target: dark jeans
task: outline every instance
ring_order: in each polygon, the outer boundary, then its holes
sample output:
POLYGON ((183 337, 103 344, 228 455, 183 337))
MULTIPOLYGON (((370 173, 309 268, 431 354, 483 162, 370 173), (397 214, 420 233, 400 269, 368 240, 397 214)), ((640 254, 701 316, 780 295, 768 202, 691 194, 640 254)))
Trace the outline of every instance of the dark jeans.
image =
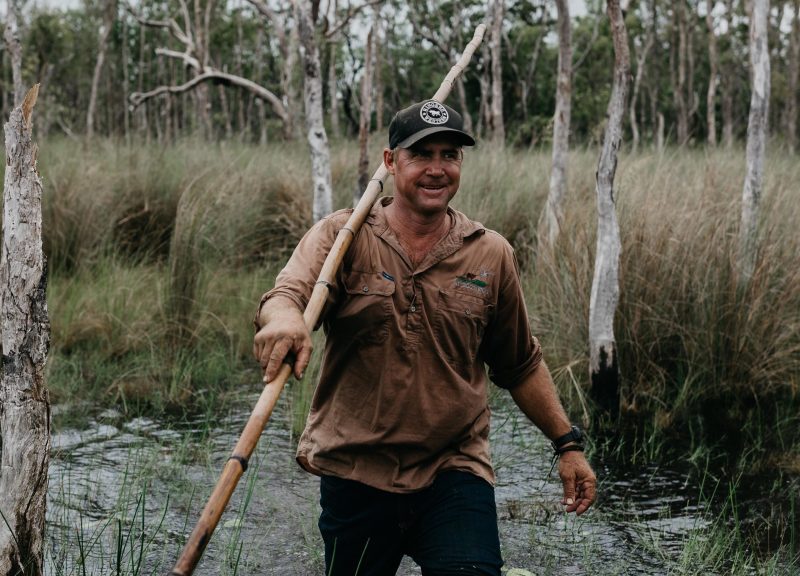
POLYGON ((501 560, 493 486, 468 472, 446 471, 438 475, 432 486, 420 492, 409 494, 388 493, 357 482, 324 476, 321 481, 321 514, 318 525, 325 544, 326 576, 390 576, 395 574, 404 555, 409 555, 421 568, 424 576, 470 575, 500 576, 501 560))

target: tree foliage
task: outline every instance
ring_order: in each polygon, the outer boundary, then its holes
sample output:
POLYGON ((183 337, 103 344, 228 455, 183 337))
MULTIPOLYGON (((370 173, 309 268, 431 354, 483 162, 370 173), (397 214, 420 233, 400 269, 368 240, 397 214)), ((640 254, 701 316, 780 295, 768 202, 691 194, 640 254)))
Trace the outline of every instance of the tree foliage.
MULTIPOLYGON (((476 25, 487 18, 486 3, 474 0, 436 2, 385 0, 351 16, 358 2, 328 0, 314 3, 324 71, 334 57, 338 77, 334 93, 325 85, 325 107, 336 97, 342 125, 357 128, 358 86, 363 69, 364 45, 374 10, 379 10, 384 32, 381 48, 383 120, 387 125, 394 111, 433 92, 446 68, 442 45, 451 50, 450 63, 470 37, 476 25), (333 24, 347 22, 335 35, 328 35, 333 24)), ((180 59, 155 54, 158 47, 182 52, 185 48, 163 28, 143 27, 132 13, 154 20, 173 18, 182 26, 181 0, 141 0, 130 5, 119 1, 100 83, 95 125, 97 134, 114 137, 165 140, 202 133, 195 92, 158 97, 134 111, 125 92, 145 91, 160 85, 180 85, 195 75, 180 59)), ((641 49, 653 24, 656 35, 637 96, 636 113, 642 144, 655 143, 661 114, 667 141, 675 142, 678 117, 679 16, 685 17, 687 69, 683 92, 688 120, 688 146, 707 141, 706 93, 709 80, 708 37, 705 0, 684 0, 680 3, 642 0, 631 2, 626 17, 632 54, 641 49)), ((42 115, 38 125, 43 134, 82 135, 85 124, 105 0, 85 0, 79 8, 60 9, 33 5, 23 15, 23 76, 27 84, 42 82, 42 115)), ((547 145, 552 137, 557 57, 554 4, 543 0, 507 0, 503 30, 503 111, 508 143, 520 146, 547 145)), ((267 1, 286 26, 280 29, 248 2, 198 0, 201 13, 211 1, 207 64, 220 71, 249 79, 283 98, 282 72, 285 57, 279 42, 279 32, 289 36, 297 23, 288 0, 267 1)), ((610 93, 613 58, 610 30, 600 1, 586 0, 586 10, 573 15, 573 92, 571 141, 596 143, 605 122, 605 109, 610 93)), ((749 21, 744 0, 723 0, 712 3, 719 60, 718 88, 715 105, 716 125, 742 141, 746 131, 749 96, 749 21)), ((209 86, 207 94, 213 140, 232 137, 257 143, 265 130, 269 138, 282 139, 281 120, 268 106, 262 114, 254 95, 232 85, 209 86)), ((790 0, 772 3, 769 45, 773 62, 770 133, 782 138, 787 132, 787 104, 798 96, 787 89, 791 67, 791 40, 794 3, 790 0)), ((484 125, 481 76, 490 70, 488 51, 482 51, 464 78, 466 110, 480 133, 484 125)), ((1 48, 0 75, 2 114, 7 117, 13 102, 10 63, 7 52, 1 48)), ((297 64, 289 79, 296 93, 301 93, 302 73, 297 64)), ((302 118, 292 118, 294 125, 302 125, 302 118)), ((298 105, 290 113, 302 114, 298 105)))

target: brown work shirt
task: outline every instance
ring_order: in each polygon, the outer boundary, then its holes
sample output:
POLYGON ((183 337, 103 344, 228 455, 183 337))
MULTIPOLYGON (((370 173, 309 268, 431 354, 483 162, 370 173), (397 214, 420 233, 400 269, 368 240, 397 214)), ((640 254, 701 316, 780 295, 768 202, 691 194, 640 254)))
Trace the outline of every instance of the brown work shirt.
MULTIPOLYGON (((384 208, 393 198, 384 198, 376 202, 338 270, 322 318, 327 337, 323 365, 297 455, 298 462, 311 473, 338 476, 392 492, 410 492, 429 486, 438 472, 447 468, 468 471, 494 483, 488 440, 490 420, 484 362, 495 385, 514 388, 536 369, 541 359, 540 346, 530 332, 517 263, 510 245, 503 237, 449 208, 451 228, 415 269, 386 220, 384 208)), ((307 233, 276 280, 275 286, 261 301, 277 295, 293 300, 301 310, 306 306, 326 256, 352 210, 342 210, 320 221, 307 233)))

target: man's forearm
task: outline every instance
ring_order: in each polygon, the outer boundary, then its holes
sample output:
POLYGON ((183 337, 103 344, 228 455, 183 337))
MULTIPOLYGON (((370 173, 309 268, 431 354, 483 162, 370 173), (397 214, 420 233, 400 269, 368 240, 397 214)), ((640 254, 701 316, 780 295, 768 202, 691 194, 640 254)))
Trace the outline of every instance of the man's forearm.
POLYGON ((267 300, 260 309, 258 319, 259 326, 264 327, 273 319, 278 315, 287 314, 298 314, 302 317, 303 311, 298 308, 296 303, 291 299, 281 295, 275 295, 267 300))
POLYGON ((551 440, 570 432, 571 424, 560 401, 551 374, 543 360, 535 371, 522 383, 510 390, 511 395, 515 402, 531 421, 551 440))

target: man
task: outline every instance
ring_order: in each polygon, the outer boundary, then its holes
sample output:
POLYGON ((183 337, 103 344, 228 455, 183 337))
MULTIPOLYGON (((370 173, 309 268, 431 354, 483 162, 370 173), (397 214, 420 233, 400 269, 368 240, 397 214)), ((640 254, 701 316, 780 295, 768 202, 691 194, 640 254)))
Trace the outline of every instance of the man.
MULTIPOLYGON (((488 440, 489 428, 485 365, 494 384, 508 389, 523 412, 555 443, 567 512, 584 513, 595 500, 595 476, 582 454, 581 435, 564 413, 536 339, 530 333, 517 264, 510 245, 499 235, 448 206, 459 186, 464 146, 473 146, 475 140, 465 132, 459 113, 432 99, 399 111, 392 120, 383 162, 394 179, 395 196, 378 200, 350 248, 331 287, 323 318, 327 339, 322 370, 305 429, 298 446, 297 460, 307 470, 322 477, 320 528, 325 544, 326 575, 394 575, 404 554, 412 557, 427 575, 466 574, 500 576, 501 560, 488 440)), ((302 315, 326 255, 351 212, 345 209, 320 221, 305 235, 257 313, 254 353, 265 371, 265 381, 273 380, 288 353, 294 355, 294 375, 300 379, 309 361, 312 345, 302 315)))

